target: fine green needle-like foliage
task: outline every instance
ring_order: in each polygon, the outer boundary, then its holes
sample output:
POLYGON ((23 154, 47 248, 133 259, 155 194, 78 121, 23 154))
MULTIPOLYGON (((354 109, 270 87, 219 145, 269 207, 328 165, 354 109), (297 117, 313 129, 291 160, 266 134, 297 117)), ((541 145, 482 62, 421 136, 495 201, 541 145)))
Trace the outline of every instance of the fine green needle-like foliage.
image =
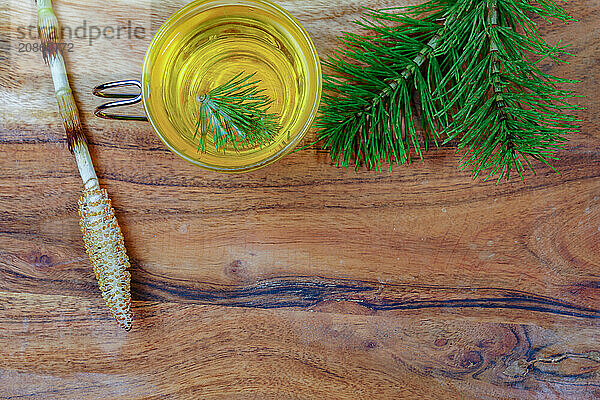
POLYGON ((555 153, 564 143, 566 134, 576 130, 574 117, 563 112, 578 108, 568 104, 568 100, 573 96, 571 92, 559 89, 558 85, 574 81, 558 78, 541 71, 538 65, 545 58, 559 63, 566 54, 560 45, 550 47, 541 36, 534 22, 529 15, 538 15, 544 18, 557 18, 565 22, 571 18, 552 1, 539 0, 537 5, 527 0, 461 0, 449 11, 452 16, 440 52, 444 53, 445 49, 461 49, 460 57, 450 70, 454 83, 446 80, 437 93, 443 93, 443 98, 453 99, 446 103, 442 113, 453 111, 453 123, 447 126, 448 140, 457 139, 459 149, 466 149, 461 168, 472 168, 474 178, 483 171, 487 171, 487 179, 494 177, 508 179, 512 168, 522 177, 526 168, 533 169, 530 159, 535 159, 547 164, 549 160, 556 159, 555 153))
POLYGON ((329 149, 333 160, 345 167, 354 162, 357 169, 363 161, 367 168, 379 169, 382 163, 410 163, 412 150, 420 157, 429 144, 437 145, 454 140, 464 152, 461 167, 472 169, 474 178, 485 170, 487 178, 508 178, 512 169, 522 176, 526 168, 532 168, 531 158, 546 163, 556 158, 556 152, 564 143, 566 135, 576 130, 574 118, 568 112, 577 108, 568 103, 573 93, 560 89, 559 85, 574 82, 558 78, 542 71, 538 65, 544 58, 560 63, 567 54, 560 45, 552 46, 545 42, 537 29, 535 16, 548 20, 552 18, 565 22, 571 19, 554 0, 431 0, 423 4, 400 9, 368 10, 363 20, 356 22, 366 31, 360 35, 345 33, 341 38, 342 45, 324 64, 332 72, 325 76, 325 94, 318 124, 320 141, 329 149))
POLYGON ((258 87, 259 81, 252 81, 253 74, 244 76, 240 73, 224 84, 198 97, 199 108, 198 115, 198 120, 194 137, 199 136, 199 151, 206 152, 208 135, 212 134, 214 144, 217 150, 224 150, 229 143, 236 151, 244 147, 262 146, 270 142, 279 130, 278 115, 268 111, 272 102, 258 87))
POLYGON ((325 94, 323 98, 321 116, 318 121, 319 138, 331 152, 333 160, 345 167, 355 161, 357 169, 362 161, 369 168, 380 169, 382 161, 391 164, 395 162, 410 163, 411 147, 420 157, 431 141, 437 144, 439 136, 436 124, 447 122, 445 116, 436 114, 441 105, 441 100, 433 99, 433 92, 443 79, 443 57, 432 57, 433 53, 440 44, 441 21, 449 1, 436 0, 409 9, 369 10, 359 25, 372 33, 365 36, 347 33, 341 38, 342 46, 323 64, 334 72, 324 77, 325 94), (417 123, 418 117, 423 121, 421 130, 417 123), (418 95, 420 102, 414 101, 418 95))

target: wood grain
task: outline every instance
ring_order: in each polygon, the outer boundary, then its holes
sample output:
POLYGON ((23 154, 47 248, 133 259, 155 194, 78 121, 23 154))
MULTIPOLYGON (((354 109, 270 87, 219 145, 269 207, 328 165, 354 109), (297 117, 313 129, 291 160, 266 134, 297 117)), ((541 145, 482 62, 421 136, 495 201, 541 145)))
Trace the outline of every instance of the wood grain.
MULTIPOLYGON (((0 61, 0 393, 1 399, 486 399, 594 399, 600 397, 600 131, 600 103, 595 96, 600 80, 600 0, 575 0, 566 4, 579 23, 541 25, 544 37, 553 44, 561 38, 575 56, 569 65, 546 66, 553 73, 583 81, 572 87, 582 96, 582 133, 572 136, 556 167, 562 175, 537 165, 537 175, 501 184, 474 182, 456 167, 459 157, 452 146, 428 153, 423 163, 394 167, 392 172, 344 171, 331 164, 326 153, 315 149, 292 154, 269 168, 243 175, 221 175, 194 168, 168 152, 147 124, 99 121, 91 114, 100 101, 91 95, 91 87, 108 80, 139 77, 144 53, 154 31, 186 0, 151 1, 79 2, 55 0, 55 9, 64 27, 133 25, 145 28, 144 38, 103 39, 72 38, 73 52, 67 53, 67 64, 101 182, 111 194, 131 257, 136 319, 132 333, 121 332, 106 312, 85 253, 77 222, 76 205, 81 186, 57 116, 50 79, 39 53, 4 49, 0 61)), ((341 30, 356 29, 347 23, 359 16, 364 0, 277 1, 301 20, 323 56, 332 51, 341 30)), ((24 27, 36 22, 32 2, 10 0, 0 11, 2 42, 13 45, 35 41, 20 37, 24 27)), ((367 5, 380 8, 409 2, 375 0, 367 5)))

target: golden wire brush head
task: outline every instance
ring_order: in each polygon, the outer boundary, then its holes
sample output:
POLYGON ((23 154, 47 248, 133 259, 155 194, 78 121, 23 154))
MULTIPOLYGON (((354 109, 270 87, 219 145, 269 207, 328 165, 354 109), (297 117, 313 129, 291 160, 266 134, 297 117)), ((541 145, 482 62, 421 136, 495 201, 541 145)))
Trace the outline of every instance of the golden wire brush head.
POLYGON ((124 243, 123 237, 106 190, 95 187, 84 191, 79 201, 80 225, 86 250, 96 276, 103 297, 112 315, 122 328, 128 331, 132 328, 133 317, 131 307, 130 281, 131 276, 128 270, 130 266, 124 243))

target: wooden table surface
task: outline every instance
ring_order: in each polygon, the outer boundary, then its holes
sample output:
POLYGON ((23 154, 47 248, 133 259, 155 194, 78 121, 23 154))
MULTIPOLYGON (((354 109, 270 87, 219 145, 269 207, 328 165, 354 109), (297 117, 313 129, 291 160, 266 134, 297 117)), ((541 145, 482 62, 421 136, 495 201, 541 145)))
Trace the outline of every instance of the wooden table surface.
MULTIPOLYGON (((92 112, 101 101, 90 94, 92 86, 110 80, 139 77, 145 49, 158 26, 186 1, 55 1, 56 11, 64 27, 133 25, 143 29, 130 38, 72 38, 73 50, 67 54, 68 68, 101 184, 108 189, 123 229, 132 265, 135 320, 132 332, 121 331, 107 313, 83 248, 76 211, 81 185, 58 118, 50 77, 39 52, 28 52, 26 43, 34 43, 25 27, 36 23, 33 1, 5 0, 0 13, 3 43, 23 44, 23 53, 3 47, 0 72, 0 399, 600 399, 600 134, 600 0, 570 0, 565 7, 580 21, 569 25, 542 25, 543 36, 553 44, 562 38, 576 56, 569 65, 549 67, 552 73, 584 81, 573 88, 584 97, 583 132, 572 137, 556 166, 562 175, 538 165, 537 175, 499 185, 475 181, 456 168, 458 158, 453 147, 427 153, 424 163, 394 167, 393 172, 345 171, 332 165, 324 151, 300 151, 268 168, 244 175, 222 175, 197 169, 168 152, 147 124, 105 121, 94 118, 92 112)), ((382 7, 407 2, 350 0, 277 0, 297 17, 311 34, 321 55, 326 55, 336 46, 335 36, 359 15, 361 4, 382 7)))

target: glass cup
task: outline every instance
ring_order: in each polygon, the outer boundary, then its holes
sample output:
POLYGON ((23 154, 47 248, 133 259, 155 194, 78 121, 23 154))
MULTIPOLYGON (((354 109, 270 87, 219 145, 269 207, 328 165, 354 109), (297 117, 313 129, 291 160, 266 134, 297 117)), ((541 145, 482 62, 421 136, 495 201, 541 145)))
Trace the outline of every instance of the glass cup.
POLYGON ((270 164, 290 153, 300 142, 308 131, 317 113, 321 97, 322 81, 320 61, 310 37, 296 19, 283 9, 267 0, 195 0, 176 12, 161 27, 153 38, 145 55, 141 79, 110 82, 94 88, 95 96, 116 99, 97 108, 95 114, 106 119, 149 121, 158 136, 170 150, 182 158, 200 167, 219 172, 234 173, 252 171, 270 164), (199 149, 199 139, 194 135, 198 117, 197 100, 200 95, 240 74, 254 74, 253 80, 259 80, 258 86, 273 101, 269 110, 278 114, 281 130, 269 143, 252 147, 218 149, 212 143, 212 134, 208 134, 206 152, 199 149), (146 116, 136 116, 108 113, 109 108, 134 104, 142 101, 146 116), (135 86, 139 88, 139 94, 118 94, 108 90, 124 86, 135 86))

